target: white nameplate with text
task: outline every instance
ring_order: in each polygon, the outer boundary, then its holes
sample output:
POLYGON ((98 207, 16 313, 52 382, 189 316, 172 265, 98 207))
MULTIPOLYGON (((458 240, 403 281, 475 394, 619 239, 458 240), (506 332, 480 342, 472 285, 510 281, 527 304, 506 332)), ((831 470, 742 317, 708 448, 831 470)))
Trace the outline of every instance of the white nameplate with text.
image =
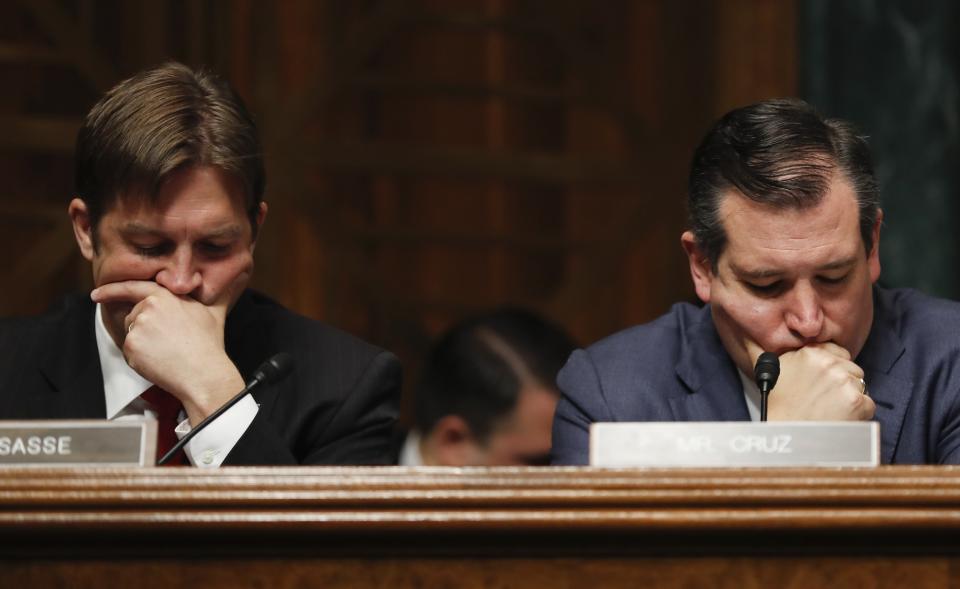
POLYGON ((0 466, 28 466, 32 467, 98 465, 103 466, 150 466, 154 465, 157 437, 155 420, 137 420, 118 421, 96 420, 62 420, 0 421, 0 466))
POLYGON ((639 422, 635 423, 593 423, 590 430, 590 465, 604 467, 746 467, 799 466, 878 466, 880 446, 879 424, 874 422, 639 422))

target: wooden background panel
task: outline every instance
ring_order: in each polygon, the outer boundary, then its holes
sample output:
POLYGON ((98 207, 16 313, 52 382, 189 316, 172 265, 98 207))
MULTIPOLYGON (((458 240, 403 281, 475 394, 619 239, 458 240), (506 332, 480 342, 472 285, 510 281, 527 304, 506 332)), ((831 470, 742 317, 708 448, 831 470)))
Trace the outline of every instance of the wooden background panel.
POLYGON ((261 126, 267 160, 270 215, 258 242, 255 286, 302 313, 331 322, 399 353, 412 383, 427 345, 443 328, 468 313, 506 303, 533 307, 568 327, 584 344, 664 312, 671 302, 694 298, 678 238, 685 225, 684 198, 689 155, 709 123, 729 106, 795 91, 794 3, 741 0, 733 2, 481 0, 443 1, 383 0, 361 3, 332 0, 132 1, 85 0, 24 2, 0 5, 0 82, 10 89, 0 101, 0 168, 6 180, 0 199, 0 247, 18 254, 0 262, 0 315, 39 312, 63 292, 89 289, 89 271, 76 252, 63 220, 72 185, 71 146, 78 121, 103 89, 136 70, 169 58, 211 66, 234 81, 261 126))

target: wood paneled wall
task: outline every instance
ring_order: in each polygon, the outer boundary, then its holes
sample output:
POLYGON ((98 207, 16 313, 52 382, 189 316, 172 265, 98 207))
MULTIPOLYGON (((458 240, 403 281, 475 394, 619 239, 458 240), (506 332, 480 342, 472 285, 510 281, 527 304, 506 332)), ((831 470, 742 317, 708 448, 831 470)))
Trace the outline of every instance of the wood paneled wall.
POLYGON ((663 313, 672 301, 693 299, 678 239, 685 223, 684 196, 689 155, 707 126, 728 108, 766 97, 796 93, 795 15, 793 3, 744 0, 696 2, 640 1, 383 0, 364 2, 296 0, 175 1, 25 0, 0 5, 0 80, 6 90, 0 101, 0 166, 5 180, 0 199, 0 244, 8 254, 0 262, 0 315, 39 312, 63 291, 89 288, 89 270, 76 253, 64 212, 72 184, 71 149, 78 121, 103 89, 133 71, 169 58, 209 65, 229 77, 245 97, 262 127, 267 157, 270 215, 259 242, 255 285, 299 312, 329 321, 399 353, 407 368, 409 386, 428 341, 459 316, 496 305, 517 304, 535 308, 565 325, 584 343, 663 313))

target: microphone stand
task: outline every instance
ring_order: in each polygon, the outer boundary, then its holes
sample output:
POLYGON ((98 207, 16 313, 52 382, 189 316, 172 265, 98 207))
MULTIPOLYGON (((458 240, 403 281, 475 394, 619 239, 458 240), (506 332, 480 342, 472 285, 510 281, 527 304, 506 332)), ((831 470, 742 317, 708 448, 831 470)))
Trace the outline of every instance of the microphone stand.
POLYGON ((158 467, 164 465, 196 435, 217 418, 238 402, 263 382, 271 383, 279 381, 289 373, 293 362, 292 357, 284 351, 272 357, 259 366, 253 377, 240 392, 215 411, 208 416, 182 438, 165 454, 157 462, 158 467))
POLYGON ((758 358, 754 369, 755 381, 761 393, 760 418, 761 422, 767 422, 767 413, 768 397, 778 380, 780 369, 778 356, 770 352, 762 352, 758 358))

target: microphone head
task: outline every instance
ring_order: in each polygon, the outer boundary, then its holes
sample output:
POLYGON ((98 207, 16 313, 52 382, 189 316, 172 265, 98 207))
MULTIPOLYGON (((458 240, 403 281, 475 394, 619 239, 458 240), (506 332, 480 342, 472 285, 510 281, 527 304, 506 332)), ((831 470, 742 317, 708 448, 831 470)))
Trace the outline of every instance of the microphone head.
POLYGON ((254 379, 266 384, 272 384, 278 382, 288 375, 293 366, 293 357, 288 353, 284 352, 280 352, 271 357, 260 365, 254 374, 254 379))
POLYGON ((755 366, 755 380, 758 386, 763 389, 762 383, 766 383, 768 390, 772 389, 775 385, 778 379, 780 370, 779 359, 777 355, 771 352, 763 352, 759 357, 755 366))

